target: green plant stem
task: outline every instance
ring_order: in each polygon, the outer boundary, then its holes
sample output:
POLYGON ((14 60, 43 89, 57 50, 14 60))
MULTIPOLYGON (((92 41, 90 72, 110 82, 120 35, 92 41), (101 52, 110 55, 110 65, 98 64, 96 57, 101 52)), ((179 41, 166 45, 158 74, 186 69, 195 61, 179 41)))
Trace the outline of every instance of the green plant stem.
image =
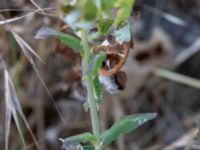
POLYGON ((97 0, 98 12, 98 19, 101 19, 102 8, 101 4, 101 0, 97 0))
POLYGON ((88 97, 88 101, 90 109, 90 114, 91 118, 92 126, 93 133, 96 138, 99 139, 100 135, 99 119, 98 117, 97 108, 94 96, 93 81, 92 75, 90 73, 86 73, 87 68, 90 60, 91 52, 88 45, 87 35, 86 31, 83 30, 81 34, 81 40, 84 50, 83 67, 83 75, 86 82, 87 88, 88 97))

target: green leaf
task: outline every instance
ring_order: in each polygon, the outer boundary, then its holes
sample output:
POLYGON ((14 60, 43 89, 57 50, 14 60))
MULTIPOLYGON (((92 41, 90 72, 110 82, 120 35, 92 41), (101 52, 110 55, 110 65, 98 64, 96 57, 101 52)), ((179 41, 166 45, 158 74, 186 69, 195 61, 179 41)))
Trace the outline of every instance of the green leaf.
POLYGON ((51 37, 55 37, 60 39, 63 44, 65 44, 76 51, 77 52, 82 52, 83 50, 82 45, 81 47, 80 41, 79 39, 71 35, 60 32, 57 31, 48 27, 43 27, 39 29, 35 37, 37 39, 45 39, 51 37))
POLYGON ((93 83, 94 87, 95 97, 97 104, 101 104, 100 103, 103 97, 102 87, 98 77, 98 75, 97 75, 94 80, 93 83))
POLYGON ((71 48, 78 52, 82 52, 83 50, 83 49, 80 43, 81 43, 79 39, 75 38, 75 37, 68 34, 65 34, 60 32, 59 34, 59 38, 63 44, 65 44, 71 48))
POLYGON ((74 7, 70 5, 61 5, 61 8, 60 8, 63 13, 67 14, 71 12, 73 9, 74 11, 74 7))
POLYGON ((69 137, 63 140, 63 143, 87 143, 88 142, 92 144, 96 143, 96 138, 90 133, 83 133, 81 134, 69 137))
POLYGON ((93 1, 94 0, 82 0, 84 1, 83 4, 82 8, 83 14, 84 19, 90 21, 92 21, 96 18, 97 14, 97 10, 96 6, 93 1))
POLYGON ((99 32, 103 35, 107 34, 110 28, 113 23, 113 20, 109 19, 102 19, 99 21, 98 28, 99 32))
POLYGON ((123 21, 129 18, 130 15, 132 10, 133 5, 135 1, 136 0, 118 0, 118 3, 116 4, 117 8, 119 8, 117 12, 117 14, 116 18, 114 22, 114 26, 116 27, 123 21))
POLYGON ((94 150, 96 149, 92 146, 83 146, 83 150, 94 150))
POLYGON ((115 123, 114 124, 111 128, 107 130, 101 135, 100 139, 100 144, 104 145, 104 146, 109 144, 115 140, 121 135, 128 133, 129 133, 138 127, 142 125, 146 122, 156 117, 156 113, 146 113, 144 114, 140 114, 130 115, 122 118, 115 123))
POLYGON ((129 42, 131 39, 131 34, 130 25, 128 21, 126 21, 126 25, 119 29, 114 32, 114 35, 117 41, 121 44, 124 42, 129 42))
POLYGON ((112 10, 113 7, 116 1, 117 0, 101 0, 101 6, 103 11, 106 12, 112 10))
POLYGON ((105 60, 106 56, 104 52, 100 52, 100 53, 94 56, 94 57, 90 62, 88 66, 88 68, 86 72, 87 73, 91 73, 95 78, 98 73, 99 68, 101 67, 104 60, 105 60))
POLYGON ((66 15, 65 13, 61 14, 61 18, 62 17, 64 22, 68 25, 69 25, 69 27, 75 31, 76 29, 76 24, 79 20, 81 16, 81 14, 80 10, 76 9, 72 10, 68 13, 66 15))
POLYGON ((94 23, 92 22, 86 21, 82 21, 80 22, 76 22, 75 26, 74 24, 75 29, 79 30, 80 28, 80 30, 83 29, 87 31, 91 30, 94 25, 94 23))
MULTIPOLYGON (((98 74, 94 79, 93 84, 94 88, 93 86, 94 92, 95 96, 94 94, 95 100, 97 105, 101 105, 100 104, 102 100, 103 96, 102 86, 99 80, 98 74)), ((84 110, 87 111, 88 111, 89 107, 89 103, 86 101, 83 106, 84 106, 84 110)))

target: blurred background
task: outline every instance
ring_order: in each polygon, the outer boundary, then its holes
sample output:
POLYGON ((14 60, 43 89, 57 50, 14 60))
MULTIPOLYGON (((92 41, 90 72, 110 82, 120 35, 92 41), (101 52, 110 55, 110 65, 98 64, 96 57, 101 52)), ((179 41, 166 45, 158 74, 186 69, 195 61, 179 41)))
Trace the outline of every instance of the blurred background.
MULTIPOLYGON (((126 72, 128 80, 125 90, 121 91, 114 95, 110 95, 105 89, 103 102, 99 113, 101 126, 102 131, 110 127, 114 121, 125 115, 138 113, 155 112, 158 114, 157 118, 145 124, 132 133, 122 137, 110 146, 110 150, 179 150, 200 149, 198 138, 198 125, 200 121, 200 29, 200 0, 136 0, 130 20, 134 43, 134 49, 131 49, 127 61, 122 70, 126 72)), ((86 90, 81 78, 80 67, 80 57, 68 48, 60 44, 54 39, 43 40, 39 41, 34 39, 37 30, 43 26, 48 26, 57 30, 61 29, 63 23, 58 16, 60 12, 59 8, 60 0, 40 0, 34 1, 42 8, 50 8, 45 15, 39 12, 29 14, 37 9, 30 0, 0 0, 0 22, 25 15, 27 16, 16 21, 6 24, 0 24, 0 52, 7 66, 15 86, 16 92, 24 113, 31 128, 40 146, 41 150, 59 150, 62 144, 58 139, 91 130, 89 113, 85 111, 83 105, 86 98, 86 90), (35 58, 35 65, 42 79, 46 85, 66 123, 63 123, 56 109, 42 83, 37 76, 32 66, 11 34, 10 29, 14 31, 30 45, 33 49, 45 62, 44 65, 35 58)), ((5 137, 5 122, 4 73, 3 65, 1 63, 0 68, 0 149, 4 149, 5 137)), ((24 149, 22 142, 13 119, 11 121, 11 133, 9 139, 9 150, 13 150, 24 149)), ((20 125, 26 141, 26 149, 32 150, 36 149, 34 142, 22 119, 19 119, 20 125)))

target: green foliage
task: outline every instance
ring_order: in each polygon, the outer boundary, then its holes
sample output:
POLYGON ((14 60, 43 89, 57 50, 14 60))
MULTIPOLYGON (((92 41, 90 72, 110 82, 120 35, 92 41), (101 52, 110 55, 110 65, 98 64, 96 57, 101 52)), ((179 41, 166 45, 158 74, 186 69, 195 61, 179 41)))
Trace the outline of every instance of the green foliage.
POLYGON ((97 13, 97 9, 95 4, 94 4, 93 0, 82 0, 84 1, 83 4, 82 8, 83 18, 88 21, 93 21, 96 17, 97 13))
POLYGON ((58 37, 61 41, 64 45, 65 44, 71 48, 78 52, 82 52, 83 50, 82 46, 80 44, 80 40, 76 38, 75 37, 68 34, 65 34, 60 32, 58 36, 58 37))
POLYGON ((98 73, 99 68, 101 67, 104 60, 105 60, 106 56, 104 52, 100 52, 100 53, 94 56, 93 57, 90 62, 88 66, 86 74, 87 73, 91 73, 91 74, 94 78, 98 73))
POLYGON ((113 24, 113 20, 111 19, 101 19, 99 22, 98 27, 98 31, 99 29, 100 34, 105 35, 108 33, 109 29, 112 25, 113 24))
POLYGON ((135 0, 118 0, 116 6, 119 10, 117 11, 117 15, 115 20, 114 22, 114 26, 116 27, 123 21, 129 18, 129 17, 131 13, 133 4, 134 4, 135 0))
POLYGON ((43 27, 39 29, 35 37, 37 39, 45 39, 51 37, 55 37, 60 39, 63 44, 65 44, 77 52, 82 52, 83 50, 82 46, 80 44, 80 40, 77 38, 71 35, 56 31, 56 30, 46 27, 43 27))
MULTIPOLYGON (((102 65, 103 61, 105 60, 106 56, 104 52, 100 52, 100 53, 94 56, 93 54, 92 57, 92 58, 87 68, 86 73, 87 74, 91 74, 93 78, 93 83, 94 97, 96 101, 97 104, 99 105, 103 95, 102 93, 102 89, 98 76, 98 71, 102 65)), ((85 108, 87 108, 87 102, 85 105, 85 108)))
POLYGON ((102 87, 98 77, 98 74, 94 79, 93 83, 94 87, 94 91, 96 102, 99 106, 100 104, 100 103, 103 97, 102 87))
POLYGON ((62 13, 63 12, 66 14, 70 13, 73 9, 74 11, 74 7, 70 5, 64 5, 66 6, 61 6, 62 13))
POLYGON ((96 149, 92 146, 83 146, 83 150, 94 150, 96 149))
POLYGON ((116 122, 114 124, 112 127, 103 133, 102 134, 100 138, 100 143, 103 145, 107 145, 109 144, 118 138, 119 136, 132 131, 146 122, 156 117, 156 114, 154 113, 145 113, 147 114, 142 114, 130 115, 122 118, 116 122))
POLYGON ((68 144, 73 143, 89 143, 93 144, 96 143, 96 138, 90 133, 83 133, 81 134, 69 137, 65 139, 64 139, 63 143, 70 143, 68 144))
POLYGON ((104 12, 111 11, 116 1, 117 0, 101 0, 101 5, 102 9, 104 12))
POLYGON ((114 34, 116 38, 117 41, 121 44, 124 42, 129 42, 131 39, 131 32, 130 25, 128 21, 124 22, 127 24, 125 25, 114 32, 114 34))
POLYGON ((92 49, 93 45, 95 47, 95 40, 101 40, 109 35, 114 35, 116 40, 120 44, 126 42, 130 42, 131 38, 131 34, 130 25, 128 21, 128 17, 130 16, 132 10, 132 6, 135 0, 78 0, 75 4, 71 5, 69 0, 65 0, 66 5, 62 9, 64 13, 69 14, 64 20, 75 33, 81 33, 81 40, 74 36, 53 30, 53 29, 46 27, 41 28, 36 35, 35 39, 44 39, 50 37, 55 37, 61 40, 60 41, 81 54, 82 58, 82 66, 83 78, 86 82, 87 89, 88 95, 88 100, 85 104, 85 108, 90 110, 93 134, 89 133, 84 133, 66 138, 63 141, 64 148, 72 150, 72 149, 91 150, 103 150, 109 144, 115 140, 122 135, 130 132, 137 128, 146 122, 156 117, 156 113, 151 113, 132 115, 127 116, 122 118, 115 123, 114 123, 112 127, 104 132, 100 136, 100 131, 99 124, 98 115, 97 111, 103 97, 102 87, 99 80, 99 76, 98 72, 106 58, 106 54, 102 52, 95 53, 92 49), (113 10, 117 12, 114 20, 110 19, 113 15, 113 10), (96 29, 98 26, 98 31, 90 29, 96 29), (88 144, 92 144, 87 146, 81 144, 88 144))

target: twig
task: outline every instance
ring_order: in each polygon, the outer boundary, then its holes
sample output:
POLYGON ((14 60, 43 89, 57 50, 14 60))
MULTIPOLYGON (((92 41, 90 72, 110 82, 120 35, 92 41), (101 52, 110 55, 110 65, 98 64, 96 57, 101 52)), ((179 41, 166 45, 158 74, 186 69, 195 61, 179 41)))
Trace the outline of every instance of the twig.
POLYGON ((177 140, 170 145, 162 149, 165 150, 170 150, 178 148, 183 147, 190 145, 197 134, 198 133, 198 129, 196 128, 191 129, 188 133, 187 133, 177 140))
POLYGON ((156 69, 155 70, 154 68, 153 73, 156 75, 167 79, 170 80, 180 83, 200 89, 200 80, 199 80, 195 78, 184 75, 177 73, 167 70, 159 68, 156 69))
MULTIPOLYGON (((42 10, 39 9, 34 10, 33 12, 29 12, 28 14, 22 16, 16 17, 9 19, 5 19, 0 21, 0 25, 4 25, 9 23, 14 22, 27 17, 34 15, 36 13, 38 13, 42 10)), ((44 8, 43 10, 47 11, 57 9, 55 8, 44 8)))
POLYGON ((175 63, 175 67, 181 64, 187 60, 191 57, 195 55, 193 54, 195 54, 200 51, 200 38, 198 38, 189 48, 185 50, 176 57, 175 60, 174 65, 175 63))
POLYGON ((187 26, 187 23, 183 20, 182 19, 175 16, 171 14, 167 13, 164 12, 159 9, 153 7, 148 5, 144 5, 144 8, 149 11, 152 12, 157 15, 161 17, 162 17, 168 21, 180 26, 187 26))
POLYGON ((38 7, 38 11, 39 10, 43 13, 41 14, 46 14, 42 8, 33 0, 30 0, 30 1, 37 9, 38 7))

